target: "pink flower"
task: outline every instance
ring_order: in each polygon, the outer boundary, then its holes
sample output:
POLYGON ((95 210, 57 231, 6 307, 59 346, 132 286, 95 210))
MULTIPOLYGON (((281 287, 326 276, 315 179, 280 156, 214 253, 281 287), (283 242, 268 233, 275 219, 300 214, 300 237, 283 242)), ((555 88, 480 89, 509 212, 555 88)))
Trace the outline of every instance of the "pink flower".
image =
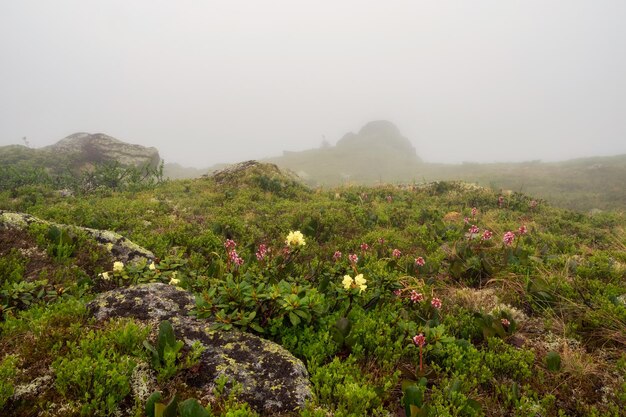
POLYGON ((236 243, 232 240, 231 239, 227 239, 224 244, 225 248, 230 252, 232 249, 233 251, 236 246, 236 243))
POLYGON ((258 249, 256 253, 256 256, 257 260, 261 261, 265 259, 266 256, 269 251, 268 247, 264 244, 260 244, 258 249))
POLYGON ((478 211, 476 207, 474 207, 471 209, 472 217, 473 218, 475 218, 477 214, 478 211))
POLYGON ((525 225, 523 225, 519 227, 518 231, 520 235, 524 235, 527 234, 527 229, 525 225))
POLYGON ((499 196, 498 199, 498 203, 499 207, 502 207, 504 203, 504 198, 503 196, 499 196))
POLYGON ((474 235, 479 233, 479 229, 476 225, 472 225, 469 229, 468 232, 470 235, 474 235))
POLYGON ((436 309, 441 309, 442 305, 442 301, 438 298, 433 298, 431 301, 431 306, 435 308, 436 309))
POLYGON ((402 254, 400 250, 396 249, 395 248, 392 252, 392 256, 395 258, 400 258, 402 254))
POLYGON ((531 200, 530 204, 530 208, 533 209, 537 207, 538 203, 536 200, 531 200))
POLYGON ((481 239, 484 241, 489 240, 492 238, 493 234, 494 233, 488 230, 485 230, 482 235, 481 239))
POLYGON ((361 250, 365 252, 365 251, 369 250, 369 245, 366 243, 362 243, 360 246, 361 250))
POLYGON ((506 318, 502 318, 501 320, 501 324, 505 327, 509 327, 510 326, 510 322, 506 318))
POLYGON ((232 249, 228 254, 230 261, 239 266, 243 264, 244 262, 242 258, 237 254, 236 250, 232 249))
POLYGON ((425 265, 425 260, 421 256, 415 259, 415 265, 421 267, 425 265))
POLYGON ((413 303, 417 303, 423 301, 424 297, 423 294, 419 293, 418 293, 414 290, 412 290, 410 294, 410 299, 413 303))
POLYGON ((503 237, 503 243, 508 246, 510 246, 513 242, 515 238, 515 234, 513 232, 509 231, 505 233, 503 237))
POLYGON ((470 222, 470 218, 469 217, 465 217, 464 219, 464 223, 467 224, 471 223, 470 222))
POLYGON ((389 194, 386 198, 387 202, 390 203, 393 201, 393 197, 390 195, 389 194))
POLYGON ((385 239, 383 238, 379 238, 378 241, 379 244, 383 245, 385 243, 385 239))
POLYGON ((339 259, 341 259, 342 256, 342 252, 338 251, 334 251, 336 252, 333 255, 333 259, 336 263, 339 259))
POLYGON ((393 291, 393 294, 398 297, 401 297, 402 295, 402 290, 400 289, 396 289, 398 290, 393 291))
POLYGON ((359 258, 358 257, 356 254, 350 254, 349 253, 348 258, 351 264, 355 264, 357 263, 359 258))
POLYGON ((416 335, 412 338, 413 342, 416 346, 423 347, 425 344, 425 336, 421 333, 417 335, 416 335))

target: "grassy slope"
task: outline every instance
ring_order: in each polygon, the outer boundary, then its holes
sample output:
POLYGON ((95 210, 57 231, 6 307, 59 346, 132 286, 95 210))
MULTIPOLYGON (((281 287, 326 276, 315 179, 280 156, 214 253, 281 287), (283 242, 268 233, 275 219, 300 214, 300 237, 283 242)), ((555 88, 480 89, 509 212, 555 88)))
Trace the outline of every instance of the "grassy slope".
MULTIPOLYGON (((383 415, 383 409, 396 413, 401 407, 400 378, 415 378, 419 354, 410 338, 419 332, 427 334, 425 361, 429 370, 426 396, 431 415, 569 415, 619 415, 626 402, 626 355, 626 306, 616 297, 626 293, 626 220, 622 214, 607 214, 591 217, 557 209, 543 203, 531 210, 529 197, 519 194, 508 195, 500 208, 497 195, 488 190, 443 183, 416 188, 352 187, 313 192, 263 166, 226 176, 218 185, 211 179, 175 181, 141 193, 108 193, 80 198, 58 198, 53 192, 33 200, 26 191, 14 198, 0 193, 0 208, 26 211, 50 220, 116 230, 165 259, 174 254, 184 264, 153 273, 146 270, 141 276, 168 282, 174 269, 185 287, 198 292, 214 287, 219 297, 227 289, 227 276, 256 286, 284 280, 308 293, 317 289, 325 298, 319 311, 309 311, 310 324, 263 310, 265 306, 235 302, 245 311, 264 311, 272 321, 258 321, 270 338, 284 345, 307 363, 317 399, 304 415, 383 415), (341 284, 343 275, 356 273, 355 268, 369 280, 365 293, 353 292, 354 304, 349 315, 353 327, 350 341, 339 345, 329 339, 329 329, 347 311, 348 294, 341 284), (479 211, 473 223, 496 234, 491 242, 467 241, 464 219, 475 205, 479 211), (308 242, 305 248, 286 260, 278 255, 289 230, 302 230, 308 242), (234 239, 245 262, 243 268, 229 274, 222 242, 227 238, 234 239), (516 230, 523 223, 530 234, 516 237, 514 246, 506 249, 501 240, 505 231, 516 230), (270 246, 276 255, 268 263, 257 262, 254 253, 262 242, 270 246), (551 372, 546 369, 547 352, 558 351, 562 361, 561 371, 551 372), (415 305, 408 297, 412 289, 425 295, 426 301, 415 305), (440 314, 428 305, 432 296, 444 301, 440 314), (359 263, 352 268, 346 258, 347 253, 359 253, 359 263), (417 269, 412 262, 416 256, 424 256, 427 266, 417 269), (515 329, 498 325, 503 314, 515 324, 515 329), (331 256, 337 249, 344 253, 341 261, 334 263, 331 256), (392 257, 392 248, 402 251, 399 260, 392 257), (361 243, 368 243, 371 249, 361 252, 361 243), (400 289, 400 299, 391 292, 400 289), (477 412, 473 400, 482 406, 477 412)), ((55 355, 76 355, 76 351, 50 350, 53 343, 82 338, 65 320, 49 324, 50 341, 30 331, 33 313, 0 328, 1 359, 10 353, 36 357, 38 361, 21 360, 24 370, 6 381, 26 382, 41 374, 54 359, 44 352, 55 351, 55 355)), ((46 408, 46 401, 81 400, 73 393, 60 394, 52 389, 38 400, 38 407, 46 408)), ((32 404, 12 404, 18 415, 27 415, 32 404)), ((68 293, 80 294, 68 274, 68 293)), ((232 306, 223 308, 224 315, 237 312, 232 306)), ((98 289, 98 278, 92 275, 95 285, 90 291, 98 289)), ((176 388, 176 379, 165 391, 176 388)))

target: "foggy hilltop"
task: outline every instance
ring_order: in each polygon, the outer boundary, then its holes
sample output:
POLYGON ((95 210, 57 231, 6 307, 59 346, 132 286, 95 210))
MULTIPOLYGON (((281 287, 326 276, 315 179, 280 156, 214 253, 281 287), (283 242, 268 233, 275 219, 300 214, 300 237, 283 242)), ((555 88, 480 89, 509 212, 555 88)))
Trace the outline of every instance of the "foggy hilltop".
MULTIPOLYGON (((420 183, 447 180, 461 180, 501 190, 525 192, 538 197, 547 199, 555 204, 578 210, 607 209, 624 209, 626 205, 626 155, 586 158, 558 162, 484 163, 443 164, 423 161, 411 140, 403 135, 400 129, 390 121, 380 120, 367 123, 355 132, 347 132, 333 146, 325 139, 318 148, 301 151, 285 151, 279 156, 257 159, 261 162, 271 163, 296 174, 301 181, 312 187, 344 185, 372 185, 390 183, 420 183)), ((20 166, 36 165, 58 173, 69 170, 82 171, 100 163, 115 163, 125 166, 147 167, 155 168, 164 161, 163 176, 172 179, 197 178, 226 167, 230 164, 220 164, 202 169, 186 167, 162 160, 157 148, 127 143, 102 133, 75 133, 47 147, 35 149, 20 145, 0 147, 0 162, 7 165, 20 166)))

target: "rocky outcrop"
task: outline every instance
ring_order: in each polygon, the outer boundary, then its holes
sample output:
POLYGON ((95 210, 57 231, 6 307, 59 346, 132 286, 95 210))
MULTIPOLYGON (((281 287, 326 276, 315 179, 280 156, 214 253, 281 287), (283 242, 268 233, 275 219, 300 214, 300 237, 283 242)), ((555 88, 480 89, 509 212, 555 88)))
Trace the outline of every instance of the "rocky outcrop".
POLYGON ((390 151, 395 152, 404 157, 417 162, 421 161, 409 139, 403 136, 398 128, 393 123, 383 120, 370 122, 363 126, 357 134, 351 132, 346 134, 338 141, 336 145, 338 149, 345 148, 368 149, 384 148, 390 151))
POLYGON ((303 363, 277 344, 247 333, 236 331, 230 332, 211 330, 209 322, 191 317, 189 313, 194 304, 194 297, 189 293, 176 287, 159 283, 151 283, 123 289, 118 289, 102 294, 88 305, 90 310, 99 321, 117 317, 129 317, 156 325, 159 321, 167 319, 172 323, 178 339, 183 339, 187 347, 196 341, 202 344, 205 349, 196 370, 182 375, 187 386, 196 390, 202 399, 210 399, 213 387, 217 378, 224 376, 241 387, 238 398, 246 402, 264 415, 272 415, 301 409, 311 394, 307 371, 303 363))
POLYGON ((117 162, 124 166, 155 167, 160 163, 160 157, 157 149, 153 147, 146 147, 139 145, 129 144, 102 133, 92 134, 80 132, 69 136, 52 145, 41 149, 57 153, 73 155, 81 164, 92 164, 106 162, 117 162))
POLYGON ((95 229, 77 226, 61 224, 43 220, 29 214, 0 210, 0 228, 11 228, 24 229, 33 224, 42 224, 61 229, 82 231, 92 238, 99 244, 105 246, 115 259, 124 263, 131 263, 146 260, 152 260, 155 258, 153 253, 129 240, 123 236, 112 231, 95 229))

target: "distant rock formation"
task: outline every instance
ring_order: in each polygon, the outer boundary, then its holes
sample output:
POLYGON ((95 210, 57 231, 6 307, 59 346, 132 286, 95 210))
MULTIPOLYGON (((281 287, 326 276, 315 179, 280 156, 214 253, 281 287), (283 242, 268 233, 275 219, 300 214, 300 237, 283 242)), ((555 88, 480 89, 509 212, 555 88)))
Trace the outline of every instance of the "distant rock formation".
POLYGON ((385 148, 390 151, 394 151, 399 153, 416 162, 422 161, 418 156, 415 149, 409 140, 401 134, 400 130, 393 123, 383 120, 368 122, 357 134, 350 132, 343 136, 337 143, 337 148, 362 148, 366 147, 370 149, 375 148, 385 148))
POLYGON ((281 157, 270 158, 265 161, 274 163, 282 169, 289 169, 295 172, 310 185, 335 184, 348 182, 363 183, 390 182, 414 178, 423 163, 410 140, 402 135, 399 129, 393 123, 383 120, 368 122, 356 133, 351 132, 344 135, 335 146, 324 146, 320 148, 297 152, 284 152, 281 157))
POLYGON ((75 155, 82 164, 92 164, 106 162, 117 162, 125 166, 144 166, 155 167, 159 164, 161 159, 157 149, 153 147, 146 147, 139 145, 126 143, 102 133, 92 134, 82 132, 73 134, 61 140, 55 144, 42 148, 44 150, 60 153, 75 155))

